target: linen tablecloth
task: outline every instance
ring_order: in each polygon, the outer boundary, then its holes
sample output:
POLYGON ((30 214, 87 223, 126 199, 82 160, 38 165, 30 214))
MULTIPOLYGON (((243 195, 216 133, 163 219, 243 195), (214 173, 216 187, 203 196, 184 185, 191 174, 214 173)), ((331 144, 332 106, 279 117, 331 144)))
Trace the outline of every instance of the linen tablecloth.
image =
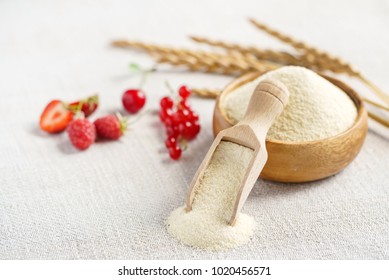
MULTIPOLYGON (((252 17, 350 61, 387 92, 389 88, 387 67, 389 63, 389 1, 220 1, 76 1, 31 1, 3 0, 0 4, 0 259, 257 259, 387 259, 389 255, 389 184, 388 169, 389 135, 387 130, 371 121, 365 144, 357 158, 342 172, 325 180, 304 184, 283 184, 259 180, 242 211, 256 218, 258 226, 253 240, 247 245, 224 252, 209 252, 184 246, 166 233, 164 221, 173 209, 183 204, 188 185, 213 139, 212 126, 213 100, 191 98, 191 103, 200 116, 202 131, 178 162, 170 160, 164 148, 164 133, 156 112, 160 98, 168 93, 163 81, 168 80, 175 88, 182 84, 199 87, 222 88, 232 77, 189 73, 165 67, 150 76, 144 89, 147 94, 146 115, 130 127, 126 135, 117 142, 97 143, 85 152, 76 151, 68 141, 66 134, 49 135, 40 131, 38 121, 43 107, 52 99, 71 101, 95 92, 100 94, 101 106, 91 120, 108 113, 122 110, 121 95, 125 89, 138 86, 139 77, 130 73, 127 63, 134 62, 147 68, 153 66, 153 61, 145 55, 134 51, 114 49, 109 44, 112 39, 126 38, 176 46, 195 47, 186 36, 193 34, 259 46, 286 49, 284 45, 259 32, 246 21, 252 17)), ((340 77, 364 96, 380 101, 361 85, 345 77, 340 77)))

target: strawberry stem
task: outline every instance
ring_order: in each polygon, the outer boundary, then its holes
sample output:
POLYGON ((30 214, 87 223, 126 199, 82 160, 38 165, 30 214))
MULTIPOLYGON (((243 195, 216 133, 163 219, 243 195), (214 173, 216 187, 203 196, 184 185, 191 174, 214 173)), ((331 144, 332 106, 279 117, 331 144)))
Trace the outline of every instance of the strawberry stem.
POLYGON ((85 117, 85 115, 83 111, 82 110, 78 110, 73 114, 75 114, 74 117, 76 119, 84 119, 85 117))
POLYGON ((85 99, 81 99, 83 100, 79 100, 81 101, 79 102, 77 107, 76 108, 77 113, 78 112, 82 111, 83 104, 85 103, 85 99))
POLYGON ((120 126, 120 130, 124 135, 124 133, 127 129, 128 125, 128 118, 124 117, 118 112, 115 114, 119 122, 120 126))

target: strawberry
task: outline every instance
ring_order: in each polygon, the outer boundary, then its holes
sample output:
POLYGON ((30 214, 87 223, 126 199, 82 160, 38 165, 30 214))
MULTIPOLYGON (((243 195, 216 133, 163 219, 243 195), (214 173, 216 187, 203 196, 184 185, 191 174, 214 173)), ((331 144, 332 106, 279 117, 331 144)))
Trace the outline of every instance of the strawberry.
POLYGON ((99 104, 99 99, 98 95, 94 95, 84 99, 70 103, 68 106, 69 110, 70 110, 74 112, 81 111, 84 113, 85 117, 89 117, 97 108, 99 104))
POLYGON ((96 130, 98 137, 105 139, 117 140, 121 137, 126 129, 127 125, 126 119, 121 117, 119 114, 115 115, 112 114, 98 119, 94 122, 96 129, 96 130))
POLYGON ((74 120, 69 124, 67 128, 67 132, 71 142, 76 148, 80 150, 84 150, 88 148, 90 145, 94 143, 96 136, 96 129, 94 124, 87 119, 83 118, 79 118, 74 120))
POLYGON ((57 133, 65 130, 67 126, 73 117, 73 112, 67 109, 64 103, 58 100, 53 100, 46 106, 40 118, 40 125, 41 129, 47 132, 52 133, 57 133))

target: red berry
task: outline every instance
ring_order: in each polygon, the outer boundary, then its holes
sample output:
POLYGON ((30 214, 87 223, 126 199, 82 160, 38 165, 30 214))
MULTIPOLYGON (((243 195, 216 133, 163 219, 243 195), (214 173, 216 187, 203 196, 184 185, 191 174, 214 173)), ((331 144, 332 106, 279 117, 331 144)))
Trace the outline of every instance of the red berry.
POLYGON ((171 116, 170 116, 166 117, 166 118, 164 122, 165 126, 172 126, 173 124, 173 122, 171 116))
POLYGON ((190 106, 186 100, 181 100, 178 105, 178 106, 180 109, 184 109, 191 110, 190 106))
POLYGON ((196 122, 192 124, 192 128, 191 135, 194 139, 200 131, 201 129, 201 128, 200 124, 197 122, 196 122))
POLYGON ((182 115, 180 111, 176 111, 172 116, 172 124, 175 126, 177 126, 183 122, 183 120, 184 120, 182 115))
POLYGON ((165 125, 167 137, 165 144, 169 152, 170 157, 175 160, 179 159, 183 151, 181 147, 178 143, 184 144, 186 148, 187 141, 194 139, 200 131, 200 125, 198 124, 199 116, 194 112, 192 110, 187 100, 191 93, 189 89, 185 86, 181 86, 178 91, 180 97, 178 103, 176 103, 169 97, 163 97, 160 101, 160 110, 159 114, 161 122, 165 125))
POLYGON ((125 109, 130 113, 136 113, 141 109, 142 109, 145 104, 146 100, 146 96, 142 90, 135 89, 132 89, 125 91, 122 97, 122 102, 125 109))
POLYGON ((188 118, 189 121, 194 122, 198 121, 199 119, 199 118, 198 114, 192 111, 191 110, 190 115, 188 118))
POLYGON ((76 119, 71 122, 70 123, 67 128, 67 132, 71 142, 76 148, 80 150, 84 150, 88 148, 92 143, 94 143, 96 136, 96 132, 95 125, 92 123, 87 119, 76 119))
POLYGON ((168 137, 165 142, 166 149, 167 147, 168 149, 177 145, 177 139, 173 137, 168 137))
POLYGON ((197 122, 193 123, 189 122, 185 122, 184 124, 180 124, 179 128, 180 136, 181 134, 183 138, 189 141, 194 139, 196 137, 200 130, 200 126, 197 122))
POLYGON ((84 114, 85 118, 86 117, 90 116, 93 112, 95 112, 98 107, 99 103, 99 99, 98 95, 94 95, 84 99, 80 100, 80 101, 73 102, 68 105, 68 109, 72 110, 75 113, 81 110, 84 114))
POLYGON ((97 136, 101 138, 115 140, 119 139, 123 134, 126 129, 126 120, 124 119, 120 120, 117 116, 111 114, 104 117, 98 119, 94 122, 96 129, 97 136))
POLYGON ((185 86, 181 86, 179 89, 179 94, 184 100, 188 98, 189 97, 191 93, 189 89, 185 86))
POLYGON ((166 125, 168 125, 168 123, 172 123, 171 122, 172 115, 173 113, 171 109, 163 110, 163 109, 159 112, 160 120, 166 125))
POLYGON ((190 119, 191 113, 190 111, 186 109, 181 109, 183 110, 179 110, 179 111, 181 115, 182 121, 184 122, 190 119))
POLYGON ((191 140, 192 139, 191 135, 192 125, 190 122, 184 122, 186 123, 181 123, 179 126, 179 132, 182 137, 183 138, 187 140, 191 140))
POLYGON ((180 147, 176 145, 172 147, 171 146, 168 150, 169 152, 169 156, 174 160, 178 160, 181 156, 182 151, 180 147))
POLYGON ((172 122, 174 125, 178 125, 182 123, 184 123, 188 120, 190 116, 190 112, 186 109, 182 109, 184 110, 179 110, 175 112, 172 116, 172 122))
POLYGON ((51 133, 57 133, 65 130, 68 125, 71 121, 73 117, 73 112, 67 109, 63 102, 57 100, 53 100, 47 105, 41 115, 40 120, 40 128, 45 131, 51 133))
POLYGON ((172 108, 174 104, 173 100, 169 97, 163 97, 160 101, 160 106, 161 108, 167 110, 165 109, 170 109, 172 108))
POLYGON ((179 135, 179 131, 178 126, 170 125, 171 126, 166 126, 166 133, 168 137, 172 137, 177 138, 179 135))

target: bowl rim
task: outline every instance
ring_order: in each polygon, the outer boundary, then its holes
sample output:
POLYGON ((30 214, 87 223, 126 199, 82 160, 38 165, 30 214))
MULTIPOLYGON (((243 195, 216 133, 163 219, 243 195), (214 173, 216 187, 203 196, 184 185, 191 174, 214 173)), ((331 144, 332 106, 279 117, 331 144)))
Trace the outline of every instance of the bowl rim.
MULTIPOLYGON (((326 138, 316 140, 308 141, 290 142, 286 142, 278 140, 270 140, 266 139, 266 142, 276 145, 289 145, 293 146, 304 145, 314 145, 325 142, 330 142, 336 139, 341 138, 350 133, 357 128, 360 123, 365 119, 364 116, 366 112, 362 99, 357 92, 348 85, 341 81, 333 77, 320 73, 314 72, 327 80, 342 90, 346 94, 350 97, 356 107, 357 111, 357 115, 352 126, 340 133, 326 138)), ((236 78, 226 85, 221 92, 217 99, 216 105, 218 108, 219 112, 227 123, 232 126, 234 125, 227 116, 221 106, 223 98, 237 88, 249 82, 254 80, 267 72, 248 72, 236 78)))

